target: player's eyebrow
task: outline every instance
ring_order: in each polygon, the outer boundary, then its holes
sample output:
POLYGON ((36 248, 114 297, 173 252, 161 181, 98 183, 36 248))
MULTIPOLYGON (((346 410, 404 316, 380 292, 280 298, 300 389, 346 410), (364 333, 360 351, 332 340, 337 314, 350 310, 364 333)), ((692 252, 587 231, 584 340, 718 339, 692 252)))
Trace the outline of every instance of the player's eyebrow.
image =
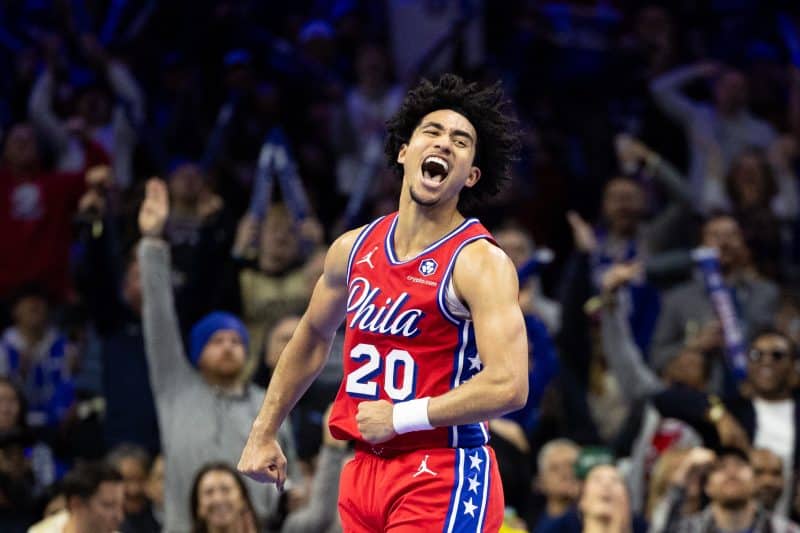
MULTIPOLYGON (((427 121, 418 128, 423 129, 427 127, 432 127, 441 131, 446 129, 443 125, 437 122, 431 121, 427 121)), ((467 138, 470 142, 474 144, 474 140, 471 134, 463 130, 457 129, 451 131, 453 135, 467 138)))

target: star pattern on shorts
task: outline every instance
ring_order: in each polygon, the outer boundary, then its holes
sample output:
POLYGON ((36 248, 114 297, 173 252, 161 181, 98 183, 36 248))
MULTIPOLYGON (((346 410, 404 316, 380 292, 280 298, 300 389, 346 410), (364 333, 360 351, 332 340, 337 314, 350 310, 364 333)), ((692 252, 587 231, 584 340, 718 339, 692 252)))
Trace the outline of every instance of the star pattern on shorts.
POLYGON ((479 370, 482 368, 482 364, 480 358, 478 354, 476 354, 472 357, 469 357, 468 360, 470 364, 470 366, 469 370, 479 370))
POLYGON ((469 456, 469 458, 471 462, 470 468, 473 469, 480 469, 481 465, 483 461, 478 454, 477 450, 473 456, 469 456))
POLYGON ((464 511, 464 515, 468 514, 472 517, 475 518, 475 517, 474 513, 477 508, 477 506, 472 503, 472 499, 471 496, 468 500, 461 502, 463 503, 465 508, 464 511))
POLYGON ((469 491, 474 493, 477 494, 478 492, 478 488, 481 484, 477 479, 477 474, 473 474, 473 478, 467 478, 467 480, 469 484, 469 491))

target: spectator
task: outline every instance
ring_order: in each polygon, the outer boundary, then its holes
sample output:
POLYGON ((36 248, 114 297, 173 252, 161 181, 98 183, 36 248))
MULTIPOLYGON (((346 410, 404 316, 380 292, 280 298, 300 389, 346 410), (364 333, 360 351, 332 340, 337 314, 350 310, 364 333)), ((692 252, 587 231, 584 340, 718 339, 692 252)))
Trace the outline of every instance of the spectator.
POLYGON ((116 533, 123 520, 124 488, 122 478, 116 470, 102 463, 85 463, 79 465, 63 479, 63 489, 67 504, 67 510, 57 513, 36 524, 30 529, 28 533, 62 533, 79 532, 116 533))
POLYGON ((756 448, 751 451, 749 458, 754 473, 756 489, 756 497, 762 507, 769 512, 775 512, 778 503, 787 485, 784 479, 785 476, 782 458, 770 450, 765 448, 756 448))
POLYGON ((713 183, 706 174, 708 146, 715 142, 720 148, 722 171, 726 173, 732 162, 743 150, 754 146, 763 149, 768 148, 776 138, 776 133, 770 125, 752 115, 748 109, 748 81, 742 72, 732 69, 727 69, 717 63, 707 62, 676 69, 666 73, 651 82, 651 90, 656 101, 672 118, 683 124, 689 141, 690 157, 689 182, 698 207, 707 210, 713 206, 724 205, 725 199, 714 196, 713 183), (682 93, 682 87, 689 82, 704 77, 714 79, 713 90, 713 106, 708 106, 694 101, 682 93))
POLYGON ((150 457, 146 450, 139 446, 130 444, 123 444, 116 447, 108 454, 107 462, 118 470, 122 476, 125 488, 124 510, 125 518, 120 528, 121 533, 157 533, 161 531, 160 524, 155 520, 150 502, 146 493, 146 485, 148 473, 151 465, 150 457))
POLYGON ((235 282, 224 277, 234 232, 233 224, 222 198, 211 190, 206 176, 199 165, 186 161, 177 164, 169 175, 169 190, 173 203, 164 231, 165 239, 169 242, 172 256, 172 275, 176 301, 180 322, 185 329, 212 310, 221 306, 232 311, 236 310, 238 299, 221 293, 224 289, 233 286, 235 282))
MULTIPOLYGON (((652 470, 647 496, 647 504, 645 516, 649 523, 649 531, 662 531, 667 518, 664 506, 660 505, 671 485, 671 479, 675 471, 685 459, 690 449, 682 448, 673 446, 668 449, 657 458, 652 470)), ((683 515, 694 514, 702 508, 702 488, 699 476, 694 476, 686 482, 686 494, 681 511, 683 515)))
POLYGON ((389 62, 385 49, 373 44, 367 44, 358 51, 355 61, 357 82, 348 92, 343 103, 341 115, 335 126, 338 131, 334 137, 340 156, 337 165, 337 188, 339 193, 351 198, 345 213, 351 224, 356 222, 365 202, 374 199, 385 169, 382 159, 383 137, 385 133, 385 123, 399 108, 404 95, 403 86, 390 82, 389 62))
POLYGON ((74 386, 71 366, 65 350, 66 338, 50 321, 50 302, 45 292, 38 286, 27 286, 18 292, 12 307, 13 325, 4 331, 0 343, 0 374, 21 384, 28 402, 27 421, 33 427, 55 426, 63 421, 74 400, 74 386))
MULTIPOLYGON (((169 249, 161 237, 169 212, 167 189, 163 181, 153 179, 148 182, 145 200, 140 211, 139 224, 143 238, 139 245, 138 255, 142 278, 144 335, 150 375, 164 445, 165 463, 165 531, 187 531, 191 527, 187 508, 180 503, 189 490, 191 478, 200 466, 209 461, 221 460, 234 461, 246 442, 253 414, 258 411, 264 392, 250 384, 243 384, 240 379, 246 360, 248 336, 241 321, 229 313, 216 312, 209 314, 192 327, 188 360, 182 344, 171 291, 169 249), (175 420, 196 420, 207 422, 193 425, 175 424, 175 420)), ((253 495, 253 503, 259 519, 273 513, 279 496, 273 485, 260 485, 248 479, 248 489, 253 495)), ((287 424, 280 429, 279 439, 293 457, 294 451, 290 429, 287 424)))
MULTIPOLYGON (((253 346, 258 347, 263 346, 263 334, 272 328, 276 320, 290 312, 299 312, 308 300, 313 284, 308 284, 302 269, 303 258, 300 237, 294 227, 291 213, 282 203, 271 206, 264 221, 260 223, 250 214, 246 214, 240 222, 233 248, 234 257, 253 260, 243 264, 239 276, 243 315, 253 346), (255 242, 256 248, 251 247, 255 242)), ((321 241, 321 234, 313 238, 321 241)))
POLYGON ((139 87, 130 71, 123 63, 111 59, 96 37, 90 34, 81 35, 81 47, 86 57, 101 70, 113 91, 113 95, 107 93, 101 83, 91 84, 81 90, 77 99, 76 114, 67 121, 60 120, 52 108, 52 102, 55 83, 55 63, 57 50, 50 49, 48 55, 48 66, 39 77, 31 93, 29 104, 30 117, 38 132, 57 153, 57 168, 62 171, 77 171, 87 166, 89 158, 80 137, 85 136, 100 145, 110 157, 116 184, 124 190, 133 184, 133 152, 137 139, 137 131, 144 119, 144 101, 139 87))
POLYGON ((85 193, 80 202, 79 212, 80 224, 79 239, 83 252, 79 257, 76 267, 76 281, 94 327, 101 362, 102 386, 105 403, 105 417, 103 425, 105 451, 123 443, 134 443, 144 447, 149 453, 154 454, 160 450, 159 431, 148 374, 141 321, 142 295, 139 264, 134 250, 123 253, 119 229, 108 198, 95 189, 85 193), (97 226, 103 231, 94 231, 97 226))
MULTIPOLYGON (((609 366, 617 381, 628 385, 621 390, 630 404, 638 407, 638 417, 634 423, 638 433, 633 440, 630 456, 630 465, 626 475, 631 492, 632 507, 635 512, 643 512, 648 498, 646 491, 650 469, 661 453, 673 446, 684 448, 698 446, 703 442, 701 436, 687 424, 668 415, 679 412, 677 406, 665 399, 660 404, 661 410, 656 408, 652 398, 661 394, 669 398, 670 391, 679 392, 684 387, 698 391, 707 391, 710 366, 701 353, 686 347, 664 368, 661 379, 647 366, 641 353, 634 341, 629 324, 619 303, 618 288, 639 275, 641 270, 641 263, 620 263, 611 267, 603 277, 603 300, 606 304, 601 313, 603 351, 607 356, 609 366)), ((729 414, 718 421, 719 425, 725 424, 738 426, 729 414)))
MULTIPOLYGON (((688 243, 680 241, 681 229, 689 221, 691 212, 691 195, 679 173, 667 162, 638 140, 626 135, 617 135, 616 141, 619 166, 630 174, 640 169, 666 192, 667 203, 656 217, 646 220, 646 192, 644 186, 629 176, 615 177, 606 184, 601 202, 602 222, 593 231, 586 227, 586 223, 574 212, 568 215, 578 253, 587 253, 591 262, 592 285, 595 292, 600 291, 604 273, 615 263, 643 260, 653 263, 659 254, 688 243)), ((654 285, 643 276, 639 276, 625 287, 624 302, 637 345, 644 354, 648 354, 652 335, 659 310, 659 295, 654 285)))
MULTIPOLYGON (((46 171, 42 165, 34 129, 28 123, 18 123, 10 129, 5 140, 0 167, 0 233, 5 236, 0 242, 0 298, 8 297, 13 291, 26 283, 38 282, 59 301, 66 297, 69 289, 68 268, 68 257, 70 238, 70 221, 82 193, 87 186, 101 188, 108 185, 109 174, 96 172, 58 173, 46 171)), ((87 157, 87 163, 94 164, 103 161, 104 156, 96 154, 87 157)))
POLYGON ((27 430, 25 419, 25 403, 23 394, 13 383, 5 378, 0 378, 0 530, 11 533, 24 532, 34 516, 33 510, 35 482, 31 466, 25 455, 30 448, 31 437, 27 430))
POLYGON ((25 511, 32 498, 38 498, 63 474, 63 466, 57 459, 50 444, 44 438, 49 437, 48 432, 40 435, 29 427, 27 419, 27 401, 21 388, 14 381, 0 376, 0 449, 7 455, 12 455, 19 460, 3 462, 4 466, 12 470, 10 478, 4 478, 9 484, 3 490, 14 492, 14 497, 23 499, 12 502, 17 510, 25 511), (24 491, 18 490, 24 486, 24 491))
MULTIPOLYGON (((775 284, 762 278, 756 273, 750 260, 750 253, 744 241, 740 226, 735 219, 727 215, 717 215, 708 219, 702 227, 702 245, 718 250, 721 272, 725 281, 733 291, 738 313, 738 317, 744 338, 748 338, 749 334, 770 323, 778 308, 778 290, 775 284)), ((707 355, 722 348, 721 332, 702 280, 693 280, 668 291, 664 295, 662 309, 657 321, 651 353, 651 365, 660 372, 680 351, 684 345, 707 355)))
POLYGON ((646 530, 642 520, 632 518, 627 490, 622 476, 615 466, 608 464, 598 464, 590 469, 586 475, 577 507, 549 526, 540 530, 546 533, 589 533, 596 532, 621 533, 629 532, 642 533, 646 530))
POLYGON ((790 269, 785 263, 785 237, 788 221, 796 216, 798 199, 796 177, 786 156, 774 154, 783 150, 787 140, 779 140, 770 150, 770 161, 780 160, 780 163, 769 163, 765 154, 755 149, 746 150, 734 160, 728 173, 722 181, 731 204, 731 211, 743 230, 745 242, 752 253, 754 262, 765 276, 774 279, 784 279, 790 269))
POLYGON ((718 456, 706 449, 695 449, 687 457, 673 475, 673 485, 667 497, 670 516, 664 531, 679 533, 690 533, 706 531, 750 531, 757 533, 780 531, 794 533, 800 530, 797 525, 760 508, 756 496, 756 488, 754 472, 746 454, 736 448, 723 450, 718 456), (709 505, 699 513, 685 517, 681 516, 680 509, 685 492, 684 483, 693 470, 704 469, 710 470, 703 489, 710 500, 709 505))
MULTIPOLYGON (((681 399, 684 406, 683 417, 702 433, 707 434, 709 423, 715 423, 722 430, 719 421, 729 413, 740 423, 753 447, 769 449, 782 460, 784 487, 775 509, 776 514, 784 517, 788 516, 791 499, 792 482, 795 465, 800 464, 800 427, 797 392, 793 388, 796 378, 794 367, 796 356, 794 345, 788 337, 776 330, 766 329, 755 335, 750 346, 746 380, 739 391, 724 398, 724 404, 718 398, 701 393, 685 391, 681 399)), ((656 404, 662 403, 657 399, 656 404)))
MULTIPOLYGON (((545 324, 549 332, 554 335, 558 333, 561 325, 561 310, 558 304, 543 294, 539 272, 529 275, 524 283, 521 279, 520 296, 520 305, 526 317, 533 314, 545 324)), ((530 261, 535 260, 535 244, 529 235, 520 227, 509 225, 493 233, 498 243, 509 256, 518 272, 529 265, 530 261)))
POLYGON ((221 531, 228 531, 236 533, 256 533, 259 529, 255 511, 248 489, 240 475, 225 462, 212 462, 205 465, 198 471, 191 486, 190 503, 193 533, 209 533, 221 531))
POLYGON ((539 517, 531 522, 531 531, 536 533, 546 530, 549 525, 564 516, 571 507, 577 502, 580 492, 580 483, 575 474, 575 468, 580 449, 576 444, 567 439, 556 439, 545 444, 538 453, 538 474, 536 480, 536 488, 546 499, 545 507, 539 517))
POLYGON ((151 503, 152 513, 159 526, 163 526, 164 520, 164 457, 160 453, 153 461, 150 467, 145 487, 147 497, 151 503))

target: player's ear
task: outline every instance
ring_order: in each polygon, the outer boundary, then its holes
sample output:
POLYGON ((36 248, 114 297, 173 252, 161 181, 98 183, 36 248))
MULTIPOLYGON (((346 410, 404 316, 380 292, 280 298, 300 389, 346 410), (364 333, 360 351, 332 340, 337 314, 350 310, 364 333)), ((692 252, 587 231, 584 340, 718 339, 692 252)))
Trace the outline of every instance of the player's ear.
POLYGON ((404 143, 405 144, 402 144, 397 157, 397 161, 400 165, 404 164, 408 145, 404 143))
POLYGON ((481 175, 481 170, 477 167, 471 167, 469 175, 466 181, 465 186, 469 188, 473 187, 480 179, 481 175))

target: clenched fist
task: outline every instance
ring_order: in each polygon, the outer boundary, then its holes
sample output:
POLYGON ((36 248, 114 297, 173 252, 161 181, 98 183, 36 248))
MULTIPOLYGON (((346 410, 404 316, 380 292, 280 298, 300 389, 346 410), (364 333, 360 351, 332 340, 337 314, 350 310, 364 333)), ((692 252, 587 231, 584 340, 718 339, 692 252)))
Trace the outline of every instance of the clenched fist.
POLYGON ((393 404, 385 400, 380 400, 376 401, 366 401, 358 404, 358 410, 356 416, 357 427, 363 438, 371 444, 378 444, 387 441, 396 435, 393 423, 393 404))
POLYGON ((263 483, 275 483, 278 490, 282 490, 287 476, 287 460, 279 444, 276 439, 262 439, 252 432, 241 455, 237 468, 239 472, 256 481, 263 483))

